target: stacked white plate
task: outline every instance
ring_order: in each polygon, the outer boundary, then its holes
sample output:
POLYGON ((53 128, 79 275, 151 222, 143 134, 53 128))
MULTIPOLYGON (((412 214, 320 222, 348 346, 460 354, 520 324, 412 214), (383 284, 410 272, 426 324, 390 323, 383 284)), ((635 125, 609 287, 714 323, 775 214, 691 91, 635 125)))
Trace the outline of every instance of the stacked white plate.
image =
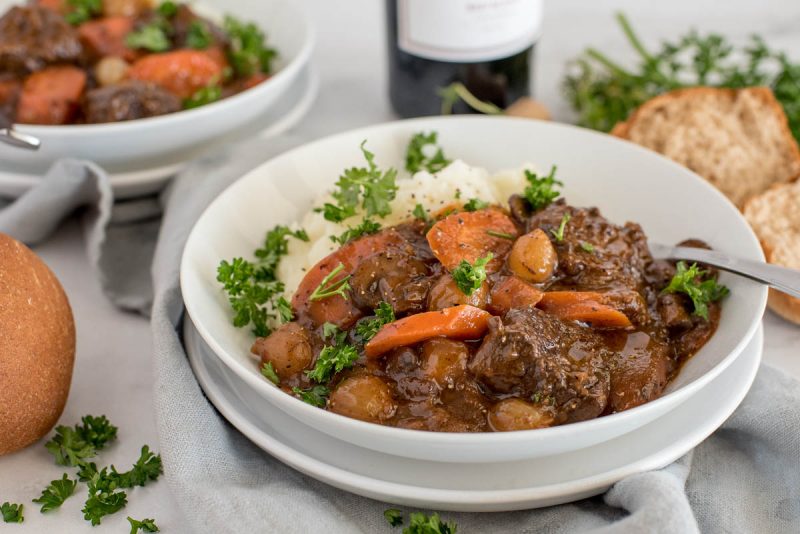
POLYGON ((231 186, 202 215, 188 239, 181 267, 181 284, 187 311, 186 344, 194 370, 209 398, 226 418, 259 446, 282 461, 318 479, 359 494, 396 503, 447 510, 497 511, 549 505, 597 494, 629 474, 665 466, 702 441, 730 415, 749 389, 761 357, 762 336, 758 330, 766 301, 766 289, 753 282, 727 274, 720 278, 730 289, 717 333, 684 367, 661 398, 631 410, 585 422, 546 429, 500 433, 458 434, 412 431, 369 424, 317 409, 281 392, 261 376, 248 351, 253 339, 248 330, 233 328, 227 300, 214 276, 220 259, 248 255, 261 244, 265 230, 300 219, 320 192, 330 188, 342 169, 359 163, 359 145, 365 138, 379 165, 402 168, 403 150, 414 132, 436 130, 447 155, 494 171, 532 162, 542 169, 558 163, 565 196, 572 205, 597 205, 611 221, 637 221, 653 241, 672 243, 691 237, 701 238, 718 250, 750 259, 762 259, 759 243, 733 205, 696 175, 654 153, 604 135, 564 125, 506 118, 458 117, 402 121, 345 133, 295 149, 261 166, 231 186))

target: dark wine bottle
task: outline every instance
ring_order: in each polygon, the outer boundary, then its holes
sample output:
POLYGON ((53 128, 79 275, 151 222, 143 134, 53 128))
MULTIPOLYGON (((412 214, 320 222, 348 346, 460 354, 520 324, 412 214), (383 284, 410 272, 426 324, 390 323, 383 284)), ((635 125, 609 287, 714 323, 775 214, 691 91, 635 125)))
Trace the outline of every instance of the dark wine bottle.
MULTIPOLYGON (((442 99, 438 91, 459 81, 478 99, 505 108, 521 97, 530 95, 532 81, 534 44, 541 28, 542 0, 387 0, 386 5, 389 64, 389 92, 393 109, 403 117, 441 114, 442 99)), ((452 108, 454 113, 466 113, 474 111, 461 101, 452 108)))

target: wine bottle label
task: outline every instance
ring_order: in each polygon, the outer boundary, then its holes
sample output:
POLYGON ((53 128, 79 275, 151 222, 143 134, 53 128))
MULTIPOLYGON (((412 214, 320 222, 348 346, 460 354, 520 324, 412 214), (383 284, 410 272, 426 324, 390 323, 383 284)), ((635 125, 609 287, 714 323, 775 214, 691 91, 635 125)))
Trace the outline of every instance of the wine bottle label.
POLYGON ((397 0, 398 44, 400 49, 410 54, 429 59, 448 62, 472 62, 489 61, 510 56, 527 48, 536 40, 541 29, 542 13, 542 0, 397 0))

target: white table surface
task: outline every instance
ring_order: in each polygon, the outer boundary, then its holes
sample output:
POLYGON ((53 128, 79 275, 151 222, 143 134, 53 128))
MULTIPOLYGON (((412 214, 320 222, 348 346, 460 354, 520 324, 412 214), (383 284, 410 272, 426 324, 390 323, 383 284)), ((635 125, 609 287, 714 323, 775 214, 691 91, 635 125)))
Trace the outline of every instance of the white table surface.
MULTIPOLYGON (((61 280, 71 301, 77 325, 78 351, 71 392, 61 423, 72 425, 84 414, 105 414, 120 428, 118 441, 100 456, 102 464, 112 463, 125 470, 136 458, 143 443, 158 451, 151 394, 151 337, 147 319, 117 310, 103 297, 89 267, 77 221, 67 221, 49 241, 35 249, 61 280)), ((623 9, 649 45, 678 34, 692 25, 720 32, 740 41, 753 32, 763 34, 770 43, 796 52, 800 47, 800 4, 791 0, 755 0, 726 2, 724 11, 712 0, 683 0, 657 4, 633 0, 596 2, 558 0, 546 2, 545 31, 537 51, 536 93, 555 113, 556 118, 567 120, 571 117, 559 91, 565 62, 591 43, 623 60, 633 58, 611 17, 614 11, 623 9)), ((344 2, 303 0, 319 34, 314 60, 322 81, 320 97, 298 132, 310 138, 394 118, 386 96, 386 78, 383 3, 378 0, 351 0, 344 2)), ((92 528, 82 517, 84 485, 79 486, 81 494, 68 500, 60 511, 43 516, 31 501, 51 479, 59 478, 64 470, 55 465, 41 443, 0 459, 0 501, 24 502, 27 511, 24 525, 0 525, 1 532, 128 532, 127 514, 135 518, 154 517, 164 533, 188 531, 164 481, 129 492, 129 505, 120 513, 107 517, 99 527, 92 528)), ((766 341, 765 360, 800 378, 800 329, 768 313, 765 319, 766 341)))

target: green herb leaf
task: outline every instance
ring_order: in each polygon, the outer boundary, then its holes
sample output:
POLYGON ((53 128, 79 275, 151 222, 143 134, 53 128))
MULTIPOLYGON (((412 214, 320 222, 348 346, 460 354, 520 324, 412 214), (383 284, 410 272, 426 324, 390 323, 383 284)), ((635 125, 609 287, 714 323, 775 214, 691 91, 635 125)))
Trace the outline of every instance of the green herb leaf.
POLYGON ((383 325, 391 323, 395 320, 395 315, 392 306, 383 300, 374 311, 375 318, 368 318, 360 320, 356 326, 355 333, 365 342, 371 340, 377 333, 383 325))
POLYGON ((457 530, 457 525, 453 522, 442 522, 438 513, 434 513, 429 517, 420 512, 410 514, 410 522, 409 526, 403 529, 403 534, 455 534, 457 530))
POLYGON ((245 23, 231 16, 225 16, 223 27, 229 39, 228 58, 238 77, 246 78, 259 72, 270 73, 272 62, 277 56, 276 50, 267 46, 264 32, 255 23, 245 23))
POLYGON ((313 370, 306 372, 307 376, 312 380, 319 383, 327 383, 333 375, 353 365, 359 356, 358 352, 355 347, 349 345, 325 346, 320 353, 313 370))
POLYGON ((457 286, 465 295, 469 296, 476 290, 480 288, 487 275, 485 267, 495 256, 490 252, 485 257, 477 259, 473 265, 464 260, 453 270, 451 274, 457 286))
POLYGON ((172 45, 167 35, 167 31, 164 20, 156 20, 128 34, 125 39, 126 44, 129 48, 136 49, 142 49, 154 52, 163 52, 169 50, 172 45))
POLYGON ((344 263, 339 263, 338 266, 325 276, 317 288, 309 295, 309 300, 314 301, 325 299, 337 295, 341 295, 346 301, 348 298, 347 292, 352 288, 347 281, 352 277, 348 274, 335 281, 333 280, 339 273, 343 271, 344 267, 344 263))
POLYGON ((44 513, 59 508, 67 498, 73 494, 77 484, 77 481, 69 479, 65 472, 61 479, 51 481, 50 485, 45 488, 39 498, 33 499, 33 503, 42 504, 40 512, 44 513))
POLYGON ((564 184, 555 179, 556 166, 553 166, 547 176, 541 177, 534 172, 525 169, 525 177, 529 184, 524 190, 523 195, 530 205, 533 211, 537 211, 547 206, 561 194, 555 188, 564 184))
POLYGON ((559 243, 563 242, 565 229, 567 224, 571 218, 571 215, 568 213, 564 213, 560 223, 558 229, 554 230, 551 230, 551 234, 554 236, 555 240, 559 243))
POLYGON ((422 205, 418 203, 415 206, 411 214, 417 219, 427 222, 431 219, 427 212, 422 205))
POLYGON ((105 416, 96 417, 88 415, 82 418, 82 424, 71 427, 61 425, 55 428, 56 435, 45 444, 46 449, 54 456, 57 465, 77 466, 83 463, 84 459, 92 457, 108 443, 116 438, 117 428, 111 424, 105 416))
POLYGON ((589 253, 595 252, 594 251, 594 246, 591 244, 587 242, 580 242, 580 247, 585 251, 589 253))
POLYGON ((207 48, 213 43, 213 37, 206 23, 201 20, 195 20, 190 23, 187 31, 186 40, 186 46, 190 48, 202 50, 207 48))
POLYGON ((147 533, 159 532, 159 528, 155 523, 155 519, 146 519, 138 520, 131 518, 129 515, 127 518, 131 526, 130 534, 136 534, 140 531, 147 533))
POLYGON ((433 131, 427 134, 420 132, 414 135, 411 139, 406 150, 405 165, 406 170, 412 173, 416 173, 424 169, 431 173, 437 173, 451 163, 444 155, 442 148, 437 143, 438 132, 433 131))
POLYGON ((393 527, 399 526, 403 524, 403 516, 402 512, 398 509, 388 509, 383 512, 384 516, 389 525, 393 527))
POLYGON ((213 84, 199 89, 188 98, 183 101, 183 109, 192 109, 204 106, 222 99, 222 90, 220 86, 216 84, 213 84))
POLYGON ((89 486, 89 497, 81 511, 84 513, 84 518, 94 526, 101 524, 102 518, 108 515, 114 514, 126 506, 127 502, 127 494, 123 491, 118 491, 103 489, 93 485, 90 481, 89 486))
POLYGON ((141 448, 139 459, 135 463, 130 471, 118 473, 112 464, 108 478, 116 483, 116 487, 121 488, 131 488, 135 486, 143 486, 152 481, 156 481, 163 471, 162 466, 162 461, 160 455, 156 455, 150 451, 149 446, 145 445, 141 448))
POLYGON ((486 234, 491 236, 514 241, 517 238, 513 235, 505 232, 501 232, 493 230, 488 230, 487 229, 486 234))
POLYGON ((330 239, 335 243, 342 245, 365 235, 370 235, 378 232, 381 228, 381 224, 374 221, 366 217, 358 226, 349 228, 339 236, 330 236, 330 239))
POLYGON ((289 322, 293 320, 294 316, 293 312, 291 308, 291 304, 281 295, 275 302, 275 308, 277 311, 281 322, 285 323, 289 322))
POLYGON ((330 339, 336 344, 342 344, 347 334, 345 331, 340 330, 338 326, 330 322, 325 322, 322 327, 322 337, 324 341, 330 339))
POLYGON ((688 269, 685 262, 681 261, 677 263, 676 273, 662 293, 682 293, 687 295, 692 301, 694 308, 694 314, 708 321, 708 303, 717 301, 727 296, 730 292, 726 286, 719 284, 712 278, 702 279, 709 275, 708 271, 701 270, 695 262, 688 269))
POLYGON ((261 370, 261 374, 276 385, 280 385, 280 379, 274 369, 272 362, 267 362, 263 364, 261 370))
POLYGON ((156 11, 161 15, 165 17, 170 18, 177 14, 178 6, 175 2, 168 0, 161 3, 158 7, 156 11))
POLYGON ((395 181, 397 173, 395 169, 384 171, 379 170, 374 161, 374 155, 364 147, 366 140, 360 146, 368 167, 346 169, 340 177, 336 184, 337 189, 332 194, 337 204, 326 203, 321 210, 325 219, 335 222, 339 222, 354 215, 361 199, 360 205, 366 212, 366 218, 374 216, 384 217, 391 212, 390 202, 395 198, 397 187, 395 181))
POLYGON ((304 390, 297 387, 292 388, 292 390, 302 401, 319 408, 324 408, 327 403, 327 398, 330 392, 328 388, 322 385, 317 385, 304 390))
POLYGON ((65 15, 65 20, 72 25, 78 25, 89 20, 94 17, 102 14, 103 7, 102 4, 102 0, 68 0, 67 3, 71 10, 65 15))
POLYGON ((485 201, 475 198, 473 198, 463 205, 464 209, 469 212, 472 212, 487 208, 489 205, 489 203, 485 201))
POLYGON ((24 520, 24 505, 5 502, 0 505, 0 512, 5 523, 22 523, 24 520))

